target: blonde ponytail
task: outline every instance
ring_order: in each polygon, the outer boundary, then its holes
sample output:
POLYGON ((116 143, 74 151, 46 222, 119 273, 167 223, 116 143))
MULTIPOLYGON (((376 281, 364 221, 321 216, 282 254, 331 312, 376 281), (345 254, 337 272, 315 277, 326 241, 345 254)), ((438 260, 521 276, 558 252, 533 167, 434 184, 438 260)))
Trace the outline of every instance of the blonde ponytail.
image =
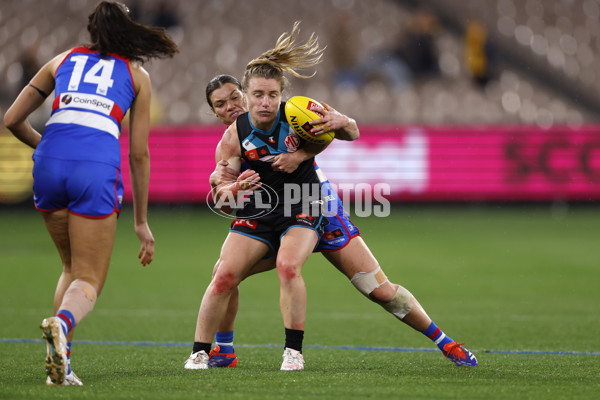
POLYGON ((277 40, 274 48, 265 52, 248 63, 242 82, 243 88, 247 89, 249 79, 252 77, 261 77, 267 79, 275 79, 280 82, 282 93, 287 85, 287 80, 283 73, 288 73, 298 78, 309 78, 315 75, 316 71, 309 75, 303 75, 297 70, 310 68, 320 63, 325 49, 319 47, 318 39, 313 32, 306 43, 299 45, 296 44, 300 30, 299 26, 300 22, 296 21, 290 34, 285 32, 277 40))

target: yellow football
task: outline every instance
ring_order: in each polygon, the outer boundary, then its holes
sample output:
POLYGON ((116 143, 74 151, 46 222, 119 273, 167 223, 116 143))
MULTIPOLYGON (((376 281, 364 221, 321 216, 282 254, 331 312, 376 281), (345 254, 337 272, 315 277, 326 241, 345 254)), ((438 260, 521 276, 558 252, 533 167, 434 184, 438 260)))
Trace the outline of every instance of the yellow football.
POLYGON ((323 116, 321 112, 324 108, 319 102, 310 98, 303 96, 294 96, 287 101, 285 105, 285 112, 288 123, 297 134, 304 139, 309 142, 322 144, 326 144, 332 141, 336 134, 332 130, 316 136, 311 135, 310 131, 315 127, 309 122, 319 119, 323 116))

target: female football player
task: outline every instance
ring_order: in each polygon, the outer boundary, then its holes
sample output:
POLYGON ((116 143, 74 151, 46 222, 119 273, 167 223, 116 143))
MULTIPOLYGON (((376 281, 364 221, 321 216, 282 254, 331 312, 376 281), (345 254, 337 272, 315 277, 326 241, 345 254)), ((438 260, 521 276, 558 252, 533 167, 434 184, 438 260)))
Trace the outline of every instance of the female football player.
POLYGON ((249 112, 240 117, 226 131, 220 143, 220 155, 235 172, 240 172, 242 159, 251 167, 242 173, 236 182, 213 189, 215 200, 236 196, 246 183, 251 191, 261 185, 270 196, 259 200, 256 191, 242 209, 238 210, 229 234, 225 240, 212 280, 203 297, 198 316, 193 354, 185 365, 188 369, 207 369, 212 340, 225 313, 232 292, 258 261, 275 255, 275 265, 280 283, 280 306, 285 328, 285 349, 282 370, 303 370, 302 347, 306 308, 306 290, 301 273, 302 266, 312 252, 322 234, 323 220, 320 204, 320 184, 311 158, 301 162, 292 173, 283 172, 280 168, 272 168, 276 157, 296 151, 301 142, 295 134, 291 134, 286 118, 281 96, 286 83, 285 72, 305 79, 297 70, 313 66, 320 62, 322 51, 314 35, 303 45, 296 44, 299 28, 297 22, 291 33, 281 35, 274 49, 267 51, 247 65, 243 83, 244 90, 247 95, 249 112), (286 191, 292 188, 301 188, 300 201, 294 204, 285 201, 286 191), (264 204, 270 211, 265 213, 264 204))
MULTIPOLYGON (((324 190, 335 195, 335 199, 326 209, 335 211, 333 215, 327 215, 329 224, 325 226, 325 232, 317 248, 339 270, 347 276, 359 291, 407 324, 417 330, 424 333, 438 344, 441 351, 457 365, 478 365, 475 357, 467 350, 439 331, 412 294, 399 285, 389 282, 376 260, 343 209, 341 202, 322 173, 319 173, 324 190)), ((207 100, 213 111, 222 122, 228 125, 233 123, 237 117, 246 111, 241 85, 237 79, 228 75, 219 75, 209 82, 206 89, 207 100)), ((213 367, 227 367, 237 365, 237 360, 233 347, 233 326, 238 307, 239 296, 236 287, 230 299, 226 315, 217 332, 217 347, 211 351, 208 366, 213 367)), ((336 133, 336 138, 344 140, 355 140, 359 135, 355 121, 342 114, 325 104, 324 117, 312 123, 317 126, 310 133, 319 134, 333 129, 336 133)), ((217 167, 211 178, 211 185, 216 186, 228 182, 234 182, 237 178, 235 171, 227 167, 228 163, 220 158, 220 143, 216 153, 217 167)), ((302 148, 293 153, 282 154, 271 168, 283 168, 277 164, 285 165, 284 171, 291 172, 301 161, 314 155, 302 148)), ((250 270, 249 274, 260 272, 274 268, 275 264, 269 259, 260 262, 250 270)), ((189 359, 194 360, 194 352, 189 359)))
POLYGON ((134 214, 134 229, 142 245, 138 257, 144 267, 153 260, 155 242, 147 221, 147 204, 150 166, 148 144, 151 83, 149 75, 141 65, 147 59, 171 57, 178 51, 176 44, 165 34, 164 29, 146 27, 133 21, 127 8, 119 3, 102 1, 89 16, 87 28, 90 35, 91 44, 85 47, 77 47, 57 55, 42 68, 22 91, 4 117, 4 123, 17 138, 34 149, 33 185, 35 206, 41 212, 47 229, 58 250, 63 267, 55 292, 54 305, 55 316, 44 319, 41 326, 47 345, 46 369, 48 385, 82 385, 81 381, 71 370, 70 353, 73 330, 92 309, 105 283, 116 233, 117 217, 120 211, 123 191, 119 140, 122 118, 130 108, 130 161, 134 214), (55 92, 51 116, 42 135, 32 128, 27 117, 41 105, 51 91, 55 92))
MULTIPOLYGON (((381 269, 377 261, 360 235, 357 227, 349 220, 341 202, 321 171, 320 176, 322 184, 335 195, 334 205, 327 208, 339 211, 334 216, 327 216, 329 224, 325 226, 325 232, 319 243, 317 249, 365 295, 414 329, 424 333, 434 341, 442 337, 443 331, 436 332, 436 326, 413 295, 408 290, 404 293, 410 297, 410 310, 403 318, 394 311, 394 301, 406 290, 401 286, 390 282, 381 269), (362 290, 358 283, 362 274, 373 274, 374 271, 380 271, 383 282, 367 294, 370 289, 362 290)), ((228 75, 219 75, 210 81, 206 89, 207 100, 216 116, 226 125, 232 124, 238 116, 246 110, 241 85, 236 78, 228 75)), ((239 296, 236 290, 230 302, 226 315, 217 332, 217 345, 222 337, 222 342, 230 345, 220 345, 211 351, 209 367, 230 367, 238 363, 233 348, 233 334, 234 322, 238 307, 239 296)), ((323 102, 326 108, 322 112, 325 116, 321 119, 311 122, 315 125, 327 123, 328 128, 316 127, 310 132, 322 133, 327 129, 336 131, 336 139, 355 140, 360 136, 354 120, 338 112, 323 102)), ((444 339, 437 343, 442 353, 458 366, 474 366, 478 364, 471 352, 444 335, 444 339)), ((236 175, 219 156, 219 152, 217 147, 217 166, 211 177, 211 184, 215 186, 236 180, 236 175)), ((275 268, 271 259, 261 261, 251 269, 250 274, 266 271, 275 268)), ((314 154, 307 153, 303 147, 294 153, 286 154, 286 157, 297 156, 296 161, 314 154)), ((288 167, 293 168, 294 160, 288 167)))

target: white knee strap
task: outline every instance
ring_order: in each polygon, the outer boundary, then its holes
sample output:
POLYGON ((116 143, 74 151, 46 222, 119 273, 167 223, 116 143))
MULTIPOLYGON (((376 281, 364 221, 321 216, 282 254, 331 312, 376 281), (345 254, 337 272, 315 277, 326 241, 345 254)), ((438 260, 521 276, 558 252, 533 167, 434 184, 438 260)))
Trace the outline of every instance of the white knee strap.
POLYGON ((403 319, 412 309, 412 304, 411 300, 413 296, 410 292, 403 287, 399 286, 397 291, 393 298, 389 302, 385 303, 381 303, 381 305, 384 309, 392 314, 399 319, 403 319))
POLYGON ((385 274, 379 266, 376 269, 370 272, 359 272, 354 275, 351 279, 351 283, 362 293, 366 296, 368 296, 376 289, 383 285, 388 280, 385 274))

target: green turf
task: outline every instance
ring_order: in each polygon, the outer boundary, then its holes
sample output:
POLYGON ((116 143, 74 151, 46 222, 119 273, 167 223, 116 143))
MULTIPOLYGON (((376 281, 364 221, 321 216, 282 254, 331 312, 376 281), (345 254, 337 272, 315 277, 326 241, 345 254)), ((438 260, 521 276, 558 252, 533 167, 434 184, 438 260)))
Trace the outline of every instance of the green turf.
MULTIPOLYGON (((157 241, 155 261, 146 269, 137 264, 138 243, 132 228, 131 210, 127 208, 122 215, 109 278, 94 311, 77 329, 76 343, 73 348, 73 365, 86 386, 73 388, 48 388, 44 386, 43 343, 0 342, 2 365, 0 372, 0 398, 147 399, 209 398, 277 399, 285 398, 334 399, 340 398, 475 399, 565 399, 596 398, 600 390, 600 355, 517 354, 501 352, 522 351, 599 353, 598 336, 600 329, 600 224, 600 209, 586 206, 559 211, 546 206, 501 208, 492 206, 438 208, 407 206, 393 209, 390 218, 357 218, 353 219, 390 279, 409 288, 440 327, 456 340, 466 341, 481 363, 477 368, 456 368, 435 351, 373 351, 339 348, 343 346, 412 349, 434 349, 433 344, 362 297, 345 278, 317 254, 303 268, 309 296, 305 341, 306 371, 286 373, 279 371, 284 331, 278 307, 279 284, 273 271, 253 277, 241 285, 241 302, 235 334, 240 366, 225 370, 185 371, 182 364, 190 352, 197 310, 228 227, 227 222, 197 207, 151 208, 150 222, 157 241), (96 342, 157 342, 156 346, 101 344, 96 342)), ((39 321, 51 313, 54 287, 60 268, 57 254, 35 210, 0 209, 0 293, 0 339, 40 339, 39 321)))

